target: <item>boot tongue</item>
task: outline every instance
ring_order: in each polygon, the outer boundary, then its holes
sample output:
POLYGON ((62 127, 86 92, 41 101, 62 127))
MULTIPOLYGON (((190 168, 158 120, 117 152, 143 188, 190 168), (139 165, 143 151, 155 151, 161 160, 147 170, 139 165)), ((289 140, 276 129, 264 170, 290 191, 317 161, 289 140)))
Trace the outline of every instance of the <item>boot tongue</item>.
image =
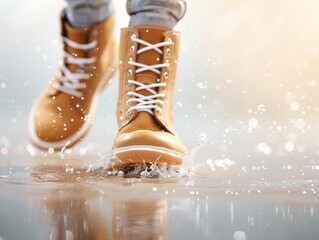
MULTIPOLYGON (((164 41, 164 33, 172 28, 150 25, 138 25, 134 27, 137 29, 139 35, 139 39, 143 40, 152 44, 156 44, 164 41)), ((161 129, 159 125, 156 122, 153 116, 146 112, 142 111, 138 112, 135 118, 132 123, 136 129, 143 129, 156 130, 160 131, 161 129)), ((148 65, 154 65, 162 63, 162 55, 153 49, 138 54, 136 58, 136 62, 148 65)), ((135 80, 142 83, 147 85, 150 84, 157 83, 160 76, 156 73, 152 71, 148 70, 135 74, 135 80)), ((148 90, 142 90, 137 93, 139 93, 145 96, 152 95, 148 90)), ((142 49, 147 46, 142 44, 138 44, 137 50, 142 49)), ((160 71, 162 70, 159 68, 157 69, 160 71)), ((156 92, 158 90, 153 88, 156 92)), ((161 50, 163 48, 158 48, 161 50)))
MULTIPOLYGON (((138 30, 140 40, 141 39, 152 44, 156 44, 162 42, 164 39, 164 33, 170 29, 170 28, 159 26, 154 26, 152 25, 148 26, 142 25, 138 25, 134 27, 138 30)), ((162 55, 155 50, 152 49, 139 54, 137 56, 136 62, 148 65, 154 65, 162 63, 162 55)), ((149 71, 144 71, 136 74, 135 80, 144 84, 149 84, 156 83, 160 76, 153 71, 147 70, 149 71)), ((138 93, 145 95, 151 95, 147 90, 143 90, 138 93)), ((138 50, 142 49, 146 46, 142 44, 138 44, 138 50)), ((161 71, 160 67, 158 70, 161 71)))
POLYGON ((82 44, 88 43, 90 39, 90 33, 92 29, 90 28, 76 28, 71 25, 67 19, 65 19, 62 24, 63 24, 62 28, 63 30, 62 35, 70 39, 71 40, 76 42, 82 44))
MULTIPOLYGON (((90 42, 90 32, 93 30, 90 28, 76 28, 72 26, 71 25, 67 19, 66 18, 62 20, 62 36, 63 36, 77 43, 82 44, 86 44, 90 42)), ((76 49, 71 47, 66 44, 64 46, 64 50, 68 53, 74 57, 78 57, 83 58, 87 57, 89 51, 85 51, 80 49, 76 49)), ((72 64, 67 64, 68 67, 71 72, 76 72, 78 68, 78 65, 72 64)))

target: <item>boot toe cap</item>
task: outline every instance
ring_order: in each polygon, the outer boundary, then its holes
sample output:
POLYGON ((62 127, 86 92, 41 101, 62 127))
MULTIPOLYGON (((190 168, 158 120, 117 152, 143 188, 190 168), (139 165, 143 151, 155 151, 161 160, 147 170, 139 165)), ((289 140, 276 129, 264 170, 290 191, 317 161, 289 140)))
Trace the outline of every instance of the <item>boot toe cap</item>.
POLYGON ((137 146, 144 145, 158 147, 165 148, 181 153, 185 154, 187 151, 185 147, 178 137, 178 136, 172 134, 168 132, 155 131, 145 130, 138 130, 133 132, 125 133, 119 133, 114 142, 113 149, 117 149, 122 147, 137 146))
POLYGON ((70 114, 70 110, 65 116, 58 111, 50 108, 44 109, 46 108, 41 109, 38 108, 37 107, 30 120, 29 126, 31 135, 31 140, 37 145, 41 147, 52 147, 56 148, 57 145, 57 144, 61 143, 61 146, 57 148, 63 147, 63 145, 67 144, 68 140, 72 140, 71 138, 77 134, 83 125, 85 121, 75 114, 70 114))
POLYGON ((77 130, 72 127, 68 126, 64 120, 58 117, 57 118, 41 117, 36 117, 34 123, 34 129, 36 133, 39 138, 45 141, 53 142, 56 141, 60 141, 69 137, 77 130))

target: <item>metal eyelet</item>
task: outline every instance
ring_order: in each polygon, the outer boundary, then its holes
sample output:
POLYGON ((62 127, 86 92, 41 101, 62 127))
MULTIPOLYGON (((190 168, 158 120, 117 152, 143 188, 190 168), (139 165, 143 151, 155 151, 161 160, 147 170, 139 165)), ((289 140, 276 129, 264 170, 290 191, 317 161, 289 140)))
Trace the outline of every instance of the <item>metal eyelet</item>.
POLYGON ((125 112, 127 113, 126 114, 127 116, 132 114, 132 112, 133 111, 129 110, 125 112))
POLYGON ((128 63, 129 65, 131 61, 132 63, 133 59, 131 58, 132 57, 128 58, 128 63))
POLYGON ((172 39, 170 38, 169 38, 166 40, 170 43, 172 43, 172 39))
POLYGON ((126 85, 126 87, 130 87, 131 85, 131 83, 127 82, 126 85))
POLYGON ((130 50, 132 52, 134 52, 135 48, 135 46, 133 45, 131 45, 130 50))
POLYGON ((166 51, 169 56, 170 53, 170 48, 167 48, 166 51))
POLYGON ((168 79, 168 72, 165 72, 164 74, 164 78, 167 79, 168 79))
POLYGON ((136 34, 132 34, 131 36, 131 40, 133 38, 136 38, 136 34))
POLYGON ((129 69, 128 71, 128 75, 131 76, 132 74, 132 69, 129 69))

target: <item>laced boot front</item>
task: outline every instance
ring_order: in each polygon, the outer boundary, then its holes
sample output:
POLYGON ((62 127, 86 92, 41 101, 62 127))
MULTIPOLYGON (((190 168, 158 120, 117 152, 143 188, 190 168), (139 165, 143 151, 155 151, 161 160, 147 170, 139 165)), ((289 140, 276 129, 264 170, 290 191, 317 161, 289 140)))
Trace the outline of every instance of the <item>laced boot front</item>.
POLYGON ((45 89, 40 97, 34 105, 30 115, 29 124, 29 134, 32 141, 36 146, 46 149, 51 148, 58 149, 71 146, 83 138, 88 131, 92 124, 99 96, 110 81, 114 73, 116 58, 113 36, 114 20, 114 16, 109 17, 108 19, 90 28, 73 28, 69 23, 65 15, 61 19, 62 38, 64 46, 63 59, 62 63, 57 75, 51 80, 49 86, 45 89))
POLYGON ((119 91, 117 111, 117 116, 119 131, 114 141, 110 168, 118 169, 130 165, 153 164, 161 165, 164 164, 169 165, 180 165, 186 150, 183 144, 178 137, 173 127, 173 107, 174 85, 176 77, 176 71, 178 60, 179 42, 180 37, 178 33, 169 28, 156 25, 140 25, 123 29, 121 34, 120 51, 120 74, 119 91))

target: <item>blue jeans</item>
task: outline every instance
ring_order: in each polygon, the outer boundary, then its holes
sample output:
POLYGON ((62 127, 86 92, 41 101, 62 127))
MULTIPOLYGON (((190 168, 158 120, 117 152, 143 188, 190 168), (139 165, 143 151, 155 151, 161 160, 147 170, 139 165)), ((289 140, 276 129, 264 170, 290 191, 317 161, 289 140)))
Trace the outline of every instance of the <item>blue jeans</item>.
POLYGON ((130 26, 140 24, 144 24, 146 23, 163 25, 171 27, 174 27, 181 18, 185 15, 186 9, 186 2, 183 0, 128 0, 126 5, 128 14, 131 16, 130 22, 130 26))
MULTIPOLYGON (((184 15, 186 11, 186 4, 185 0, 127 0, 126 8, 128 13, 131 17, 130 22, 130 27, 139 24, 153 24, 164 25, 170 27, 174 27, 177 23, 184 15)), ((113 7, 112 0, 66 0, 68 4, 66 11, 69 21, 76 27, 86 27, 104 20, 113 13, 113 7)))

